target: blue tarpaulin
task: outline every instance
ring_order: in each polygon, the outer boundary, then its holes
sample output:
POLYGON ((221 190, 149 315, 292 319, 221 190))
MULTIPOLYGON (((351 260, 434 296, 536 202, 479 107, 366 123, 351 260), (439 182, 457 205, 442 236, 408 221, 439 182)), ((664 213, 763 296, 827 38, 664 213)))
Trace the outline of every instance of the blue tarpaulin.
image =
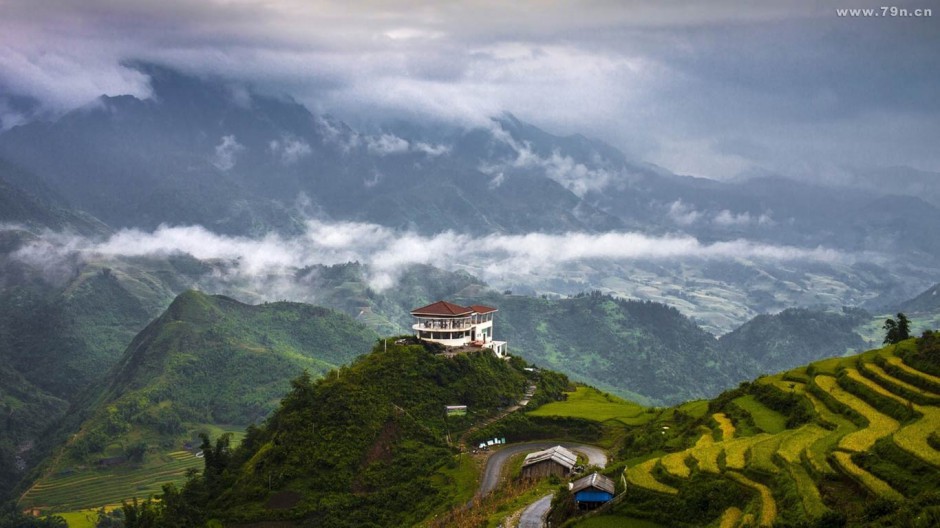
POLYGON ((605 502, 610 501, 613 497, 613 495, 607 492, 591 490, 584 490, 576 493, 575 497, 578 502, 605 502))

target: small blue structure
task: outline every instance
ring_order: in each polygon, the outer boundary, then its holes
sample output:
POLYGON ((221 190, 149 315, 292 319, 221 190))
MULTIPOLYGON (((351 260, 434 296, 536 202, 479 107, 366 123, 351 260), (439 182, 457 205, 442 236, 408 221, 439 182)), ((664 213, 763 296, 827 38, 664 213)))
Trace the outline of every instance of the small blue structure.
POLYGON ((615 484, 613 480, 605 476, 595 472, 570 484, 570 490, 575 500, 576 505, 581 509, 593 509, 609 501, 614 497, 615 491, 615 484))

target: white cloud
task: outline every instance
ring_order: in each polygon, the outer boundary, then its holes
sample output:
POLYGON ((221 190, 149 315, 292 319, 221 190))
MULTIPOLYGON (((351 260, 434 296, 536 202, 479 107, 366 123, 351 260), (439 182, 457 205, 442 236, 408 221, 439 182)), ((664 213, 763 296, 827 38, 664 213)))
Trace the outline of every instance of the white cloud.
POLYGON ((135 229, 123 230, 102 241, 48 232, 16 252, 14 257, 34 265, 53 269, 77 255, 92 258, 160 256, 174 254, 187 254, 204 261, 225 261, 220 279, 245 280, 275 276, 292 277, 297 270, 315 264, 333 264, 355 261, 365 264, 373 287, 380 289, 391 287, 406 268, 414 264, 428 264, 448 270, 471 268, 485 280, 551 273, 585 262, 626 262, 642 260, 725 259, 749 259, 773 261, 803 260, 829 262, 850 262, 856 257, 826 248, 803 248, 765 244, 742 239, 706 244, 686 235, 655 237, 629 231, 600 234, 574 232, 559 234, 490 235, 476 236, 446 232, 428 236, 366 223, 309 221, 304 234, 292 238, 273 234, 258 238, 219 235, 199 226, 162 226, 151 233, 135 229))
POLYGON ((753 216, 748 212, 738 213, 734 213, 726 209, 719 212, 713 219, 714 223, 718 225, 727 227, 753 225, 765 226, 774 225, 774 222, 769 214, 763 213, 758 216, 753 216))
MULTIPOLYGON (((549 157, 543 157, 533 150, 528 142, 517 140, 497 122, 491 121, 487 128, 495 139, 504 143, 514 150, 516 158, 499 163, 479 165, 478 170, 494 177, 493 181, 497 187, 503 182, 505 171, 511 168, 520 169, 541 169, 546 176, 554 180, 576 195, 581 197, 590 192, 600 192, 616 180, 623 178, 622 171, 615 171, 599 167, 591 168, 584 164, 577 162, 570 156, 562 153, 556 148, 549 157)), ((596 152, 593 158, 598 163, 602 162, 596 152)))
POLYGON ((290 165, 311 154, 312 150, 309 144, 301 138, 285 137, 278 140, 272 140, 269 144, 269 150, 285 165, 290 165))
POLYGON ((392 134, 383 134, 378 137, 367 137, 366 140, 367 147, 370 152, 381 156, 404 153, 409 151, 410 143, 406 140, 392 134))
POLYGON ((227 171, 233 168, 236 164, 237 160, 237 155, 246 148, 238 142, 234 135, 227 135, 222 137, 220 143, 214 148, 214 152, 210 159, 211 164, 220 170, 227 171))
POLYGON ((439 144, 433 144, 425 142, 417 142, 413 144, 413 149, 418 152, 421 152, 431 157, 435 157, 449 153, 451 150, 450 146, 439 144))
POLYGON ((698 211, 692 206, 685 204, 680 200, 677 200, 669 205, 668 214, 671 219, 676 223, 680 225, 686 226, 694 224, 700 220, 702 216, 702 213, 698 211))

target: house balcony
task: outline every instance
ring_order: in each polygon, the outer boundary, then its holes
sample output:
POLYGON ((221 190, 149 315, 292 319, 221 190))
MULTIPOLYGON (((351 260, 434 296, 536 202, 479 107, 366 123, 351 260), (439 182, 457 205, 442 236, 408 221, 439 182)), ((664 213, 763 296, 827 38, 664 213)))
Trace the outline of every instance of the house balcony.
POLYGON ((474 325, 470 323, 443 321, 445 322, 429 321, 413 324, 411 328, 416 331, 420 330, 425 331, 441 331, 452 332, 467 331, 473 328, 474 325))

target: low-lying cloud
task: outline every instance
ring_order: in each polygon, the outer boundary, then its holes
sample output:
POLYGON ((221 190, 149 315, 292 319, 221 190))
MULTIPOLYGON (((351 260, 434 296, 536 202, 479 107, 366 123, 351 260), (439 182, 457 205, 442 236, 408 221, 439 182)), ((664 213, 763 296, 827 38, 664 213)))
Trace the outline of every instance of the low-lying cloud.
POLYGON ((151 232, 134 229, 123 230, 102 241, 56 233, 47 233, 17 251, 13 257, 38 267, 49 267, 49 260, 64 260, 79 255, 89 259, 132 257, 155 257, 186 254, 204 261, 225 261, 223 279, 250 279, 261 276, 292 276, 305 267, 320 264, 328 265, 356 261, 365 265, 371 286, 378 290, 392 287, 403 272, 412 265, 425 264, 447 270, 468 269, 488 282, 499 283, 533 274, 549 274, 581 263, 679 260, 686 259, 744 259, 774 261, 800 260, 833 263, 849 263, 856 257, 828 248, 804 248, 766 244, 742 239, 709 243, 704 243, 688 235, 656 237, 634 232, 587 233, 573 232, 558 234, 534 233, 514 235, 494 234, 479 236, 449 232, 426 235, 366 223, 309 221, 305 233, 291 238, 272 233, 262 238, 220 235, 200 226, 162 226, 151 232))

